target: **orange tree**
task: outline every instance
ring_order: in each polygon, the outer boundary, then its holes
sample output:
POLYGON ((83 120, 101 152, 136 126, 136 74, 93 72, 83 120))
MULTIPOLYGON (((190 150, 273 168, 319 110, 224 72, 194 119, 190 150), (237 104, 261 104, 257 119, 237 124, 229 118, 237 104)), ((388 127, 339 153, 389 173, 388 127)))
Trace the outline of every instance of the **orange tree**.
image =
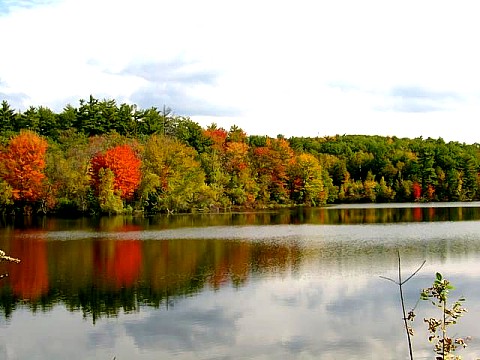
POLYGON ((45 156, 47 148, 47 141, 33 132, 24 130, 10 140, 7 146, 0 150, 0 173, 2 178, 11 190, 13 201, 18 205, 24 206, 24 210, 32 207, 35 203, 42 199, 46 194, 44 186, 45 182, 45 176, 44 172, 45 166, 45 156))

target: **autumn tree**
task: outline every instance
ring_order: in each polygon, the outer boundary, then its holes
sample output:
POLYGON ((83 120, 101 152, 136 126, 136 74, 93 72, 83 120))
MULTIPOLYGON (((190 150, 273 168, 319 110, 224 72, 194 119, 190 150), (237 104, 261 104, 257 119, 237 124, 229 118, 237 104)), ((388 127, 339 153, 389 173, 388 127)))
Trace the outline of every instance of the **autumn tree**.
POLYGON ((223 207, 230 205, 231 203, 230 199, 226 196, 225 190, 227 187, 230 180, 230 177, 224 166, 224 159, 226 139, 228 135, 227 131, 213 123, 206 129, 203 133, 209 144, 205 152, 203 152, 200 156, 201 165, 206 175, 206 182, 211 192, 214 204, 213 205, 223 207))
POLYGON ((297 156, 295 160, 289 165, 289 169, 291 189, 291 195, 294 201, 298 204, 304 204, 318 206, 326 203, 327 196, 325 194, 323 181, 322 170, 319 162, 313 155, 304 153, 297 156))
POLYGON ((259 146, 252 149, 251 160, 253 173, 259 189, 258 190, 257 201, 269 203, 270 202, 282 204, 288 203, 289 196, 288 189, 288 180, 287 167, 294 157, 293 152, 286 140, 282 139, 275 139, 267 138, 263 146, 259 146))
POLYGON ((414 200, 417 201, 420 199, 422 192, 422 190, 420 184, 417 182, 413 182, 412 187, 412 192, 414 200))
POLYGON ((256 195, 256 185, 252 176, 248 160, 248 153, 249 149, 247 144, 243 142, 231 141, 226 143, 222 159, 224 168, 229 176, 229 180, 225 188, 226 193, 233 205, 248 206, 253 206, 256 195))
POLYGON ((0 170, 1 176, 11 188, 14 201, 23 203, 23 205, 35 203, 44 195, 44 182, 45 176, 44 172, 45 166, 45 155, 47 148, 47 141, 31 131, 22 131, 20 134, 12 138, 7 146, 0 152, 0 170))
POLYGON ((385 177, 382 177, 376 187, 375 192, 376 190, 377 200, 379 202, 389 202, 393 200, 395 196, 395 191, 389 186, 387 184, 384 178, 385 177))
POLYGON ((94 183, 98 190, 102 180, 102 175, 100 170, 104 169, 103 177, 107 176, 106 169, 110 170, 113 175, 113 185, 114 189, 123 200, 131 200, 137 187, 139 186, 141 178, 141 172, 140 170, 141 162, 138 156, 134 151, 130 145, 120 145, 106 151, 105 153, 99 153, 92 158, 91 163, 91 174, 94 183))
POLYGON ((236 126, 232 126, 228 132, 213 123, 204 131, 204 135, 210 144, 201 155, 201 161, 207 177, 207 182, 214 193, 217 202, 224 206, 230 205, 249 206, 253 206, 256 197, 257 189, 251 169, 249 165, 249 148, 246 135, 243 130, 236 126))
POLYGON ((171 211, 185 211, 197 206, 199 201, 208 191, 204 181, 205 175, 199 163, 196 159, 197 155, 196 151, 192 148, 171 137, 165 136, 152 135, 145 145, 143 164, 143 175, 141 187, 139 192, 144 206, 146 210, 158 212, 171 211))
POLYGON ((232 125, 228 133, 227 137, 227 141, 232 142, 246 142, 247 138, 246 134, 242 129, 235 125, 232 125))
POLYGON ((351 178, 349 173, 347 172, 345 177, 339 189, 338 199, 342 202, 350 202, 352 203, 365 201, 366 197, 365 196, 365 192, 364 183, 360 180, 356 180, 351 178))
POLYGON ((258 186, 257 201, 258 202, 266 206, 270 201, 271 195, 271 189, 270 187, 272 178, 271 169, 272 157, 272 153, 270 149, 265 146, 261 146, 259 147, 255 147, 252 151, 252 167, 253 175, 258 186))
POLYGON ((376 191, 375 191, 378 184, 377 183, 374 178, 373 174, 369 171, 365 180, 363 183, 364 195, 366 200, 370 202, 375 202, 377 195, 376 191))
POLYGON ((121 196, 121 192, 115 189, 115 175, 112 170, 108 168, 100 168, 98 172, 97 190, 98 194, 98 200, 101 212, 111 214, 118 214, 123 212, 123 204, 121 196))
POLYGON ((94 198, 91 188, 91 181, 89 172, 90 166, 90 157, 88 139, 83 133, 77 132, 73 129, 61 132, 57 143, 53 144, 48 148, 46 156, 46 164, 45 173, 48 179, 49 185, 53 191, 56 199, 56 208, 64 213, 66 212, 87 212, 89 204, 89 194, 92 193, 90 197, 94 198))

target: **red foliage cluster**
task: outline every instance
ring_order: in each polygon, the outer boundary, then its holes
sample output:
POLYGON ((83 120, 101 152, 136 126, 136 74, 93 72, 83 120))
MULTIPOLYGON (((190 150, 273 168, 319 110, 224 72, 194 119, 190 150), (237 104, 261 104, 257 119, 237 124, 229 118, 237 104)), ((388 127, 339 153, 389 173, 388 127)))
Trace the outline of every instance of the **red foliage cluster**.
POLYGON ((221 150, 225 144, 228 135, 227 131, 221 128, 219 129, 208 129, 204 131, 204 135, 209 138, 213 141, 213 143, 212 147, 216 149, 217 150, 221 150))
POLYGON ((268 139, 266 146, 255 148, 254 151, 255 158, 257 162, 257 171, 259 175, 265 175, 270 177, 269 182, 273 191, 280 194, 284 193, 287 180, 287 164, 293 160, 293 153, 286 141, 281 139, 276 139, 272 141, 268 139))
POLYGON ((6 149, 0 153, 0 160, 2 164, 2 177, 13 189, 13 195, 15 200, 31 202, 37 201, 42 195, 43 191, 43 181, 45 177, 43 171, 45 167, 45 155, 47 148, 47 142, 43 139, 34 133, 29 131, 24 131, 12 138, 6 149))
POLYGON ((413 196, 414 200, 419 200, 421 196, 421 186, 416 182, 414 182, 412 186, 413 196))
POLYGON ((122 198, 129 199, 133 196, 134 192, 140 183, 141 177, 141 161, 129 145, 121 145, 108 150, 104 153, 99 153, 92 158, 91 163, 91 172, 94 183, 98 189, 100 181, 99 173, 101 169, 110 169, 114 175, 114 189, 121 191, 122 198))

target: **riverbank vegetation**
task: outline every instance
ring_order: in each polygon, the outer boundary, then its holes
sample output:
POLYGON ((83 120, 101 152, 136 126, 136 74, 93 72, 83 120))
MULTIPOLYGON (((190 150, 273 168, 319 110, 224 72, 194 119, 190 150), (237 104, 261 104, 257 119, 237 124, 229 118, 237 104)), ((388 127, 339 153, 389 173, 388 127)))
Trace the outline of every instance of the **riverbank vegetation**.
POLYGON ((405 138, 357 135, 340 135, 324 137, 296 137, 248 135, 236 125, 227 130, 212 124, 205 129, 187 117, 174 115, 170 110, 142 109, 130 104, 117 104, 115 100, 100 100, 90 96, 89 100, 80 100, 78 107, 67 105, 59 114, 45 107, 31 107, 24 111, 16 111, 4 100, 0 107, 0 210, 6 213, 28 213, 87 214, 139 212, 159 213, 203 211, 219 211, 235 208, 271 208, 303 205, 318 206, 333 203, 436 201, 471 201, 480 199, 480 145, 445 141, 441 139, 405 138))

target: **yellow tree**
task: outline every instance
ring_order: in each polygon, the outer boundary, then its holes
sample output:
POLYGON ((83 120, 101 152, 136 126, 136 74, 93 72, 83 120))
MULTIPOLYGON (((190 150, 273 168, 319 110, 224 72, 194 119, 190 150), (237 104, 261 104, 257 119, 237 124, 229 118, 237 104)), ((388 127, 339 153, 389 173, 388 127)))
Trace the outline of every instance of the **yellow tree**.
POLYGON ((146 209, 153 211, 183 211, 191 209, 205 193, 208 193, 208 189, 205 183, 205 175, 199 163, 196 159, 197 154, 195 149, 184 144, 174 138, 164 136, 152 135, 146 143, 145 148, 143 162, 143 176, 139 191, 146 209))
POLYGON ((326 203, 327 195, 324 190, 322 170, 320 163, 313 155, 307 153, 303 153, 295 157, 295 161, 292 161, 289 167, 291 194, 294 201, 298 204, 303 204, 316 206, 321 205, 326 203))

